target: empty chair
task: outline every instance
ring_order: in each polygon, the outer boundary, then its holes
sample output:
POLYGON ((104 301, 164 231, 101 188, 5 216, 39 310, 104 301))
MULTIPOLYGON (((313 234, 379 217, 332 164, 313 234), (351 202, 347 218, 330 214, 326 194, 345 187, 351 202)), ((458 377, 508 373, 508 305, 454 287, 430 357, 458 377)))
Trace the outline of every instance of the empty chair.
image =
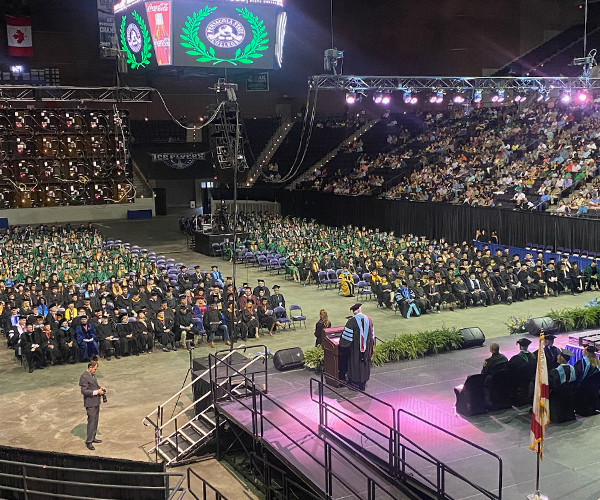
POLYGON ((327 289, 330 283, 330 282, 325 271, 318 271, 317 276, 317 289, 321 288, 319 287, 325 287, 323 288, 327 289))
POLYGON ((257 263, 257 259, 252 252, 246 252, 244 259, 245 265, 245 267, 252 266, 257 263))
POLYGON ((561 254, 565 253, 564 252, 564 248, 559 246, 559 247, 556 248, 556 253, 561 254))
POLYGON ((269 267, 272 274, 275 271, 277 271, 277 274, 280 274, 280 270, 285 269, 285 266, 280 264, 278 259, 274 258, 271 258, 269 262, 269 267))
POLYGON ((167 264, 168 263, 172 263, 173 264, 175 263, 175 259, 171 258, 170 258, 166 259, 167 264))
POLYGON ((576 257, 580 256, 581 250, 579 249, 573 249, 572 254, 572 255, 576 257))
POLYGON ((357 283, 358 293, 359 298, 360 296, 365 297, 367 296, 372 299, 373 293, 371 289, 368 285, 366 281, 362 280, 357 283))
POLYGON ((329 281, 331 286, 332 285, 337 285, 339 281, 336 271, 332 270, 328 270, 327 273, 327 278, 329 281))
POLYGON ((266 256, 265 255, 261 255, 257 257, 257 262, 259 270, 268 270, 269 266, 269 262, 266 256))
POLYGON ((370 280, 371 276, 371 274, 367 272, 366 272, 362 274, 362 280, 368 282, 370 280))
POLYGON ((527 244, 526 242, 525 248, 528 250, 532 250, 532 244, 533 243, 529 242, 527 244))
POLYGON ((290 305, 290 308, 289 308, 292 324, 295 330, 295 326, 296 322, 299 322, 301 327, 303 322, 306 329, 306 316, 304 316, 301 307, 298 305, 290 305))
POLYGON ((221 256, 222 254, 222 249, 218 242, 217 244, 216 242, 211 244, 211 248, 212 256, 214 257, 221 256))
POLYGON ((508 369, 500 369, 491 376, 489 382, 485 387, 489 392, 488 407, 490 411, 500 410, 504 409, 511 408, 515 390, 513 375, 512 371, 508 369))

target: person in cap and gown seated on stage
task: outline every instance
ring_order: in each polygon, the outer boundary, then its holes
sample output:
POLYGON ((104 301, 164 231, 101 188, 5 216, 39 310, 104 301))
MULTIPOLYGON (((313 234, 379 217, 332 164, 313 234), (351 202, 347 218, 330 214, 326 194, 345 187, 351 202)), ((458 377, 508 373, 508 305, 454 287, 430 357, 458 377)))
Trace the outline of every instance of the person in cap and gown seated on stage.
MULTIPOLYGON (((552 370, 558 366, 558 357, 560 354, 561 350, 553 345, 555 339, 555 335, 549 334, 544 334, 542 330, 539 335, 543 335, 543 343, 546 362, 548 371, 552 370)), ((538 351, 533 352, 537 360, 538 351)))
POLYGON ((486 381, 489 381, 490 377, 497 371, 502 368, 506 366, 502 363, 507 363, 508 359, 504 355, 499 352, 500 348, 499 344, 495 342, 491 342, 489 350, 492 355, 484 361, 483 367, 481 373, 486 377, 486 381))
POLYGON ((341 349, 346 350, 348 354, 348 369, 347 374, 350 384, 361 390, 365 389, 366 384, 370 377, 371 363, 375 338, 374 335, 373 323, 369 317, 362 313, 362 304, 356 303, 349 308, 353 315, 347 322, 341 337, 339 345, 341 349))
POLYGON ((516 342, 520 348, 520 352, 516 355, 510 358, 509 363, 509 369, 516 371, 520 375, 518 376, 529 380, 533 379, 537 365, 537 358, 533 353, 527 352, 531 342, 528 338, 521 338, 516 342))
MULTIPOLYGON (((273 294, 269 298, 269 305, 271 309, 275 309, 277 307, 281 307, 285 308, 286 304, 284 296, 280 292, 281 287, 279 285, 275 285, 271 288, 273 289, 273 294)), ((278 312, 275 316, 279 318, 286 317, 286 312, 278 312)))
POLYGON ((111 354, 114 354, 116 359, 120 359, 121 349, 120 340, 118 337, 116 326, 114 322, 109 320, 108 313, 103 313, 97 328, 98 339, 100 347, 100 354, 105 357, 106 362, 111 360, 111 354))
POLYGON ((278 327, 284 327, 283 323, 279 322, 273 315, 273 311, 269 308, 268 301, 267 297, 261 297, 261 302, 257 308, 256 312, 259 322, 260 326, 268 329, 269 336, 273 334, 271 333, 278 327))
POLYGON ((89 324, 87 315, 79 315, 80 324, 76 328, 76 340, 81 352, 81 360, 88 360, 96 358, 99 352, 98 347, 96 333, 93 325, 89 324))
POLYGON ((259 334, 258 332, 259 328, 259 323, 254 313, 253 306, 253 301, 250 299, 246 302, 245 306, 241 311, 241 316, 242 322, 246 325, 248 334, 247 332, 248 337, 259 339, 259 334))
POLYGON ((574 366, 576 377, 577 387, 581 386, 586 377, 588 377, 600 371, 600 361, 597 356, 598 349, 593 346, 586 346, 583 351, 583 355, 582 359, 576 362, 574 366))
POLYGON ((549 371, 548 377, 549 387, 552 390, 563 384, 575 381, 576 380, 576 376, 574 367, 568 364, 570 358, 574 355, 573 352, 563 348, 558 356, 558 366, 555 368, 549 371))
POLYGON ((79 359, 80 354, 74 332, 74 329, 70 328, 67 319, 64 318, 59 321, 59 326, 56 335, 63 363, 67 363, 72 364, 76 363, 79 359))

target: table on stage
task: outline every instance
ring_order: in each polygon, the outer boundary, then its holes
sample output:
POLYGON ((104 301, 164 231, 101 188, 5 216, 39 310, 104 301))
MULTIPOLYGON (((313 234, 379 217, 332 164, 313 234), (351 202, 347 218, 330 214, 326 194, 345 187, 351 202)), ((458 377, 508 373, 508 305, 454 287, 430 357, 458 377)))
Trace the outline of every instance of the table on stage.
MULTIPOLYGON (((200 231, 196 231, 194 237, 195 243, 194 250, 199 253, 209 256, 213 256, 212 249, 212 243, 223 243, 226 239, 233 243, 233 233, 205 233, 200 231)), ((238 233, 237 237, 239 241, 247 238, 248 233, 238 233)))
POLYGON ((344 327, 338 326, 324 329, 324 333, 322 341, 322 345, 324 352, 324 360, 323 367, 326 383, 334 387, 341 386, 340 380, 345 380, 345 376, 347 371, 347 356, 342 352, 340 352, 339 343, 344 327))

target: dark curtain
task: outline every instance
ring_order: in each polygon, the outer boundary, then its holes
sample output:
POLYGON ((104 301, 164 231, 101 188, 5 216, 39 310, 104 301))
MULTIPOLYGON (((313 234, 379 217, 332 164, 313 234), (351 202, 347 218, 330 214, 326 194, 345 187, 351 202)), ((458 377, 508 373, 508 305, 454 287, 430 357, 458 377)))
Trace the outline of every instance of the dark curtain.
MULTIPOLYGON (((165 463, 141 462, 92 456, 83 456, 0 446, 0 458, 14 463, 8 464, 0 462, 0 471, 5 474, 22 475, 22 463, 71 468, 90 469, 84 472, 26 467, 27 481, 27 488, 62 495, 87 496, 91 498, 106 498, 136 500, 164 500, 166 488, 165 477, 158 475, 147 476, 135 474, 131 475, 101 474, 94 471, 100 470, 163 473, 165 463), (35 481, 35 477, 64 481, 119 485, 149 486, 160 487, 156 490, 151 490, 91 487, 80 485, 70 485, 54 484, 35 481)), ((2 489, 3 486, 22 488, 23 480, 4 477, 0 477, 0 498, 22 499, 23 495, 2 489)), ((37 500, 57 498, 45 495, 29 495, 37 500)))
POLYGON ((494 208, 476 208, 468 206, 439 203, 421 203, 378 199, 370 197, 350 197, 306 191, 276 192, 277 201, 281 203, 282 214, 303 218, 332 226, 351 225, 370 228, 378 228, 382 231, 394 231, 396 235, 409 234, 435 239, 445 238, 450 243, 473 240, 476 230, 497 231, 501 244, 523 248, 527 243, 543 244, 555 248, 559 247, 584 250, 596 252, 600 250, 600 222, 595 220, 560 217, 540 212, 525 212, 494 208))

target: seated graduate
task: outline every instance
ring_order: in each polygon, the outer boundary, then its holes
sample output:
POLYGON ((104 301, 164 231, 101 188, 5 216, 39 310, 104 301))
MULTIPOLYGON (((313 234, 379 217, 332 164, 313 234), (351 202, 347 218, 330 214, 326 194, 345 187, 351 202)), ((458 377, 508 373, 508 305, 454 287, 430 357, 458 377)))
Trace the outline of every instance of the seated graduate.
POLYGON ((554 389, 565 383, 573 382, 576 380, 576 376, 574 367, 568 364, 570 358, 574 355, 573 352, 563 348, 560 353, 557 360, 559 366, 549 371, 548 378, 550 390, 554 389))
POLYGON ((530 381, 535 377, 535 372, 537 365, 537 358, 533 353, 527 352, 531 342, 528 338, 521 338, 516 342, 520 349, 519 353, 510 358, 509 363, 509 369, 513 370, 518 377, 530 381))
POLYGON ((167 346, 171 344, 173 352, 177 350, 175 343, 175 336, 172 330, 173 323, 172 319, 166 317, 164 309, 160 309, 157 313, 157 318, 154 323, 155 331, 155 335, 160 341, 163 346, 163 351, 168 352, 171 350, 167 346))
POLYGON ((261 297, 261 303, 258 307, 256 311, 260 326, 268 329, 269 335, 279 327, 285 326, 275 318, 271 309, 269 309, 268 300, 266 297, 261 297))
POLYGON ((86 314, 78 316, 79 322, 75 330, 76 340, 81 352, 81 359, 85 361, 96 358, 99 352, 98 348, 96 332, 93 325, 89 324, 87 315, 86 314))
POLYGON ((414 293, 410 290, 405 282, 401 282, 399 287, 396 290, 394 296, 394 301, 402 316, 407 319, 413 314, 420 316, 420 312, 417 306, 414 293))
POLYGON ((192 311, 184 304, 180 304, 178 310, 175 314, 174 319, 174 325, 173 329, 175 334, 176 340, 180 338, 181 346, 185 346, 188 339, 194 342, 195 336, 199 334, 199 330, 195 325, 193 321, 192 311))
MULTIPOLYGON (((561 350, 553 345, 556 336, 551 334, 545 334, 542 330, 539 334, 544 336, 542 343, 543 343, 544 352, 548 371, 552 370, 558 366, 558 357, 560 354, 561 350)), ((537 350, 534 353, 537 359, 538 354, 537 350)))
POLYGON ((21 355, 24 355, 29 365, 29 373, 33 372, 34 368, 43 369, 46 365, 43 353, 41 347, 42 341, 38 331, 34 331, 33 325, 29 323, 25 326, 25 330, 20 334, 19 346, 21 349, 21 355))
POLYGON ((111 361, 111 353, 113 353, 116 359, 120 359, 121 351, 121 344, 117 332, 116 325, 113 321, 109 321, 109 314, 105 311, 100 319, 100 323, 97 328, 97 332, 100 349, 100 355, 104 357, 106 361, 111 361))
POLYGON ((576 377, 577 387, 580 387, 586 378, 600 371, 600 361, 597 356, 598 349, 593 346, 586 346, 583 351, 583 355, 582 359, 576 362, 574 366, 576 377))
POLYGON ((379 283, 380 290, 378 298, 380 306, 384 306, 391 309, 394 295, 393 288, 392 284, 388 282, 387 276, 383 275, 379 283))
POLYGON ((252 300, 248 300, 246 304, 244 309, 241 310, 241 316, 242 322, 246 325, 248 332, 248 336, 252 338, 259 338, 259 332, 258 334, 259 324, 258 320, 254 314, 252 300))
POLYGON ((245 341, 247 337, 248 330, 246 324, 242 320, 240 311, 236 309, 232 294, 228 299, 228 304, 226 309, 223 313, 226 325, 231 336, 231 340, 234 342, 240 338, 245 341))
POLYGON ((500 347, 498 343, 492 342, 489 348, 491 356, 484 361, 483 367, 481 373, 486 376, 486 381, 488 381, 492 375, 501 369, 507 366, 506 364, 503 364, 508 362, 508 360, 504 355, 500 353, 500 347))
POLYGON ((133 324, 137 332, 137 336, 140 348, 142 354, 151 353, 154 345, 154 327, 151 320, 147 316, 147 308, 143 307, 138 314, 137 321, 133 324))
POLYGON ((70 328, 66 318, 62 318, 59 322, 59 327, 56 334, 60 352, 63 363, 75 364, 79 359, 80 353, 78 344, 75 337, 75 333, 74 329, 70 328))
MULTIPOLYGON (((215 348, 214 339, 216 334, 222 334, 225 341, 226 345, 231 345, 228 328, 225 322, 220 310, 217 309, 217 305, 221 304, 213 302, 209 305, 209 309, 205 313, 203 317, 203 324, 208 338, 207 340, 211 342, 211 347, 215 348)), ((246 305, 252 307, 251 301, 248 301, 246 305)))
POLYGON ((123 355, 132 355, 139 354, 139 345, 135 333, 132 329, 132 325, 129 321, 129 313, 124 313, 119 315, 119 322, 116 326, 117 334, 120 340, 122 352, 123 355))
POLYGON ((51 328, 50 324, 44 324, 42 328, 40 328, 41 333, 42 345, 42 350, 47 364, 56 365, 60 355, 59 345, 54 331, 51 328))

